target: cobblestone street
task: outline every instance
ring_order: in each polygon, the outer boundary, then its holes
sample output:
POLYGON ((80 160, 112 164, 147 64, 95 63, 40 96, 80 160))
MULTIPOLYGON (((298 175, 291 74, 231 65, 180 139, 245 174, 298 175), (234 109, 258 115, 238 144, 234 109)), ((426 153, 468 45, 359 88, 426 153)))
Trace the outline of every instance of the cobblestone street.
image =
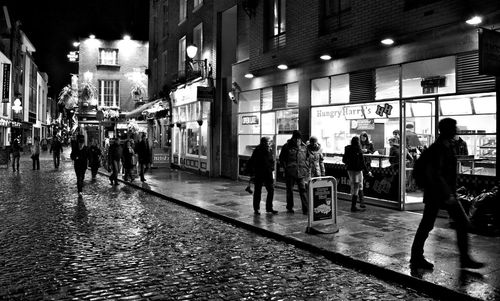
POLYGON ((78 199, 72 162, 62 162, 60 170, 54 170, 51 161, 42 159, 40 171, 31 171, 31 163, 25 159, 21 163, 21 172, 13 173, 11 169, 0 169, 0 299, 7 300, 226 300, 431 300, 415 292, 333 264, 322 257, 275 240, 260 236, 124 185, 110 186, 107 178, 99 175, 95 183, 90 182, 90 171, 86 175, 83 199, 78 199))

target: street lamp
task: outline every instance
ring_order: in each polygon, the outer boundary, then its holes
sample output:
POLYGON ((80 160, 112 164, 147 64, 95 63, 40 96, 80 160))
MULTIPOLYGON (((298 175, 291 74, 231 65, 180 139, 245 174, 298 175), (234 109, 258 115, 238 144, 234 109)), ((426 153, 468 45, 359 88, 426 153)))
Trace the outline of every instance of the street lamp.
POLYGON ((198 47, 194 44, 190 44, 186 49, 186 56, 187 54, 186 63, 186 77, 189 78, 192 76, 195 70, 194 65, 197 64, 198 66, 197 70, 200 71, 202 78, 209 77, 209 75, 207 72, 208 65, 207 63, 207 59, 200 60, 196 60, 194 59, 196 56, 198 51, 198 47))

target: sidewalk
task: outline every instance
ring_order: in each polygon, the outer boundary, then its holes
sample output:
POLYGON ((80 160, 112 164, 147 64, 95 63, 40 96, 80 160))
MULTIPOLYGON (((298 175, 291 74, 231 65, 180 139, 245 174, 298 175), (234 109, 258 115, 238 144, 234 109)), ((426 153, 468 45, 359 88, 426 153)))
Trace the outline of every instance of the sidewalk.
MULTIPOLYGON (((353 213, 349 211, 350 202, 338 200, 338 225, 340 229, 339 233, 314 235, 306 234, 307 217, 301 213, 299 196, 295 194, 295 214, 286 214, 285 203, 285 191, 279 188, 275 190, 274 209, 279 211, 278 215, 265 214, 265 188, 263 192, 260 217, 253 215, 252 196, 243 190, 247 183, 218 178, 209 178, 184 171, 161 168, 154 169, 146 174, 147 182, 143 183, 138 180, 127 184, 154 194, 165 199, 178 203, 264 235, 272 237, 311 251, 320 253, 330 260, 342 265, 360 270, 386 280, 397 282, 435 297, 453 300, 500 300, 500 237, 489 237, 471 234, 470 239, 471 253, 477 260, 488 263, 486 267, 477 271, 459 270, 459 258, 455 240, 455 230, 448 228, 448 220, 439 218, 426 243, 425 252, 426 257, 436 264, 434 270, 429 272, 420 270, 411 271, 408 263, 411 244, 421 218, 420 214, 376 207, 367 205, 367 212, 353 213)), ((108 172, 100 169, 101 174, 107 176, 108 172)))

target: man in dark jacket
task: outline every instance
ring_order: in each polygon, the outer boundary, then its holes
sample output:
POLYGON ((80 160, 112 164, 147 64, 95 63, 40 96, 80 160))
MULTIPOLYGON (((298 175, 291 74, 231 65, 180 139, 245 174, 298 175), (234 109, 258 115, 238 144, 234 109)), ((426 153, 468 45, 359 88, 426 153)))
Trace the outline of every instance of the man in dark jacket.
POLYGON ((467 234, 468 220, 460 204, 457 200, 456 195, 457 160, 453 148, 453 144, 452 140, 456 133, 456 121, 450 118, 446 118, 439 122, 439 126, 440 135, 427 151, 427 162, 425 162, 425 179, 427 180, 424 186, 424 194, 423 201, 425 205, 423 215, 412 245, 410 262, 412 268, 416 268, 433 269, 433 264, 427 261, 424 256, 424 245, 429 233, 433 228, 436 217, 440 208, 446 208, 451 218, 455 221, 457 236, 457 243, 460 254, 460 262, 462 268, 471 268, 475 269, 483 267, 484 264, 476 261, 471 258, 469 254, 468 233, 467 234))
POLYGON ((60 163, 60 156, 63 151, 62 143, 60 141, 58 136, 56 135, 54 135, 52 143, 51 142, 50 153, 54 154, 53 155, 53 157, 54 167, 57 169, 59 167, 60 163))
POLYGON ((294 184, 297 183, 301 200, 303 214, 307 214, 308 210, 308 202, 305 179, 309 176, 309 167, 307 163, 308 155, 306 144, 302 142, 302 137, 300 131, 296 130, 293 131, 292 138, 288 140, 286 144, 283 145, 279 158, 279 162, 285 171, 286 189, 287 212, 294 213, 293 189, 294 184))
POLYGON ((143 133, 141 137, 141 141, 136 145, 136 147, 135 151, 138 156, 138 161, 140 169, 140 175, 141 181, 145 182, 146 180, 144 176, 145 169, 147 169, 147 167, 150 161, 150 152, 149 143, 148 143, 146 134, 143 133))
POLYGON ((88 166, 88 161, 89 157, 88 150, 84 143, 85 140, 83 135, 78 135, 77 140, 75 145, 73 145, 72 151, 70 156, 74 163, 74 167, 77 179, 77 185, 78 193, 79 197, 82 197, 82 192, 85 173, 88 166))
POLYGON ((264 185, 267 191, 266 206, 266 212, 274 214, 279 212, 273 209, 274 183, 273 174, 275 162, 271 146, 270 137, 262 137, 259 144, 253 152, 247 166, 250 175, 254 176, 254 186, 253 203, 254 213, 259 216, 260 212, 260 206, 262 186, 264 185))
POLYGON ((112 169, 112 173, 109 178, 111 185, 118 185, 118 174, 120 166, 120 161, 122 157, 122 150, 116 138, 115 137, 112 141, 108 151, 108 169, 112 169))

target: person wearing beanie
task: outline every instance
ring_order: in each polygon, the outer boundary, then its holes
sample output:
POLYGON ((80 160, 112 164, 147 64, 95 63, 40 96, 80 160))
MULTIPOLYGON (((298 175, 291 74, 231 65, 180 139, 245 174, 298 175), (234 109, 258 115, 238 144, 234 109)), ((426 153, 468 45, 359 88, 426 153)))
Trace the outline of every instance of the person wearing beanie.
POLYGON ((307 214, 308 210, 308 201, 306 187, 306 180, 309 175, 308 156, 307 147, 302 141, 302 136, 299 130, 294 130, 290 139, 283 146, 280 153, 279 158, 280 165, 284 168, 286 185, 286 208, 288 213, 294 213, 293 206, 294 208, 293 193, 293 186, 297 184, 301 201, 303 214, 307 214))
POLYGON ((455 223, 455 228, 457 235, 457 243, 460 256, 460 264, 461 268, 477 269, 481 268, 485 265, 471 258, 469 252, 468 229, 468 219, 461 205, 456 196, 457 164, 455 153, 453 149, 453 139, 457 131, 456 120, 449 118, 445 118, 440 121, 438 125, 440 134, 434 143, 421 155, 425 155, 425 161, 421 162, 425 172, 424 194, 423 198, 424 206, 424 211, 411 248, 411 255, 410 262, 411 268, 433 269, 434 265, 424 257, 424 244, 430 232, 433 228, 438 213, 441 208, 446 209, 455 223))

